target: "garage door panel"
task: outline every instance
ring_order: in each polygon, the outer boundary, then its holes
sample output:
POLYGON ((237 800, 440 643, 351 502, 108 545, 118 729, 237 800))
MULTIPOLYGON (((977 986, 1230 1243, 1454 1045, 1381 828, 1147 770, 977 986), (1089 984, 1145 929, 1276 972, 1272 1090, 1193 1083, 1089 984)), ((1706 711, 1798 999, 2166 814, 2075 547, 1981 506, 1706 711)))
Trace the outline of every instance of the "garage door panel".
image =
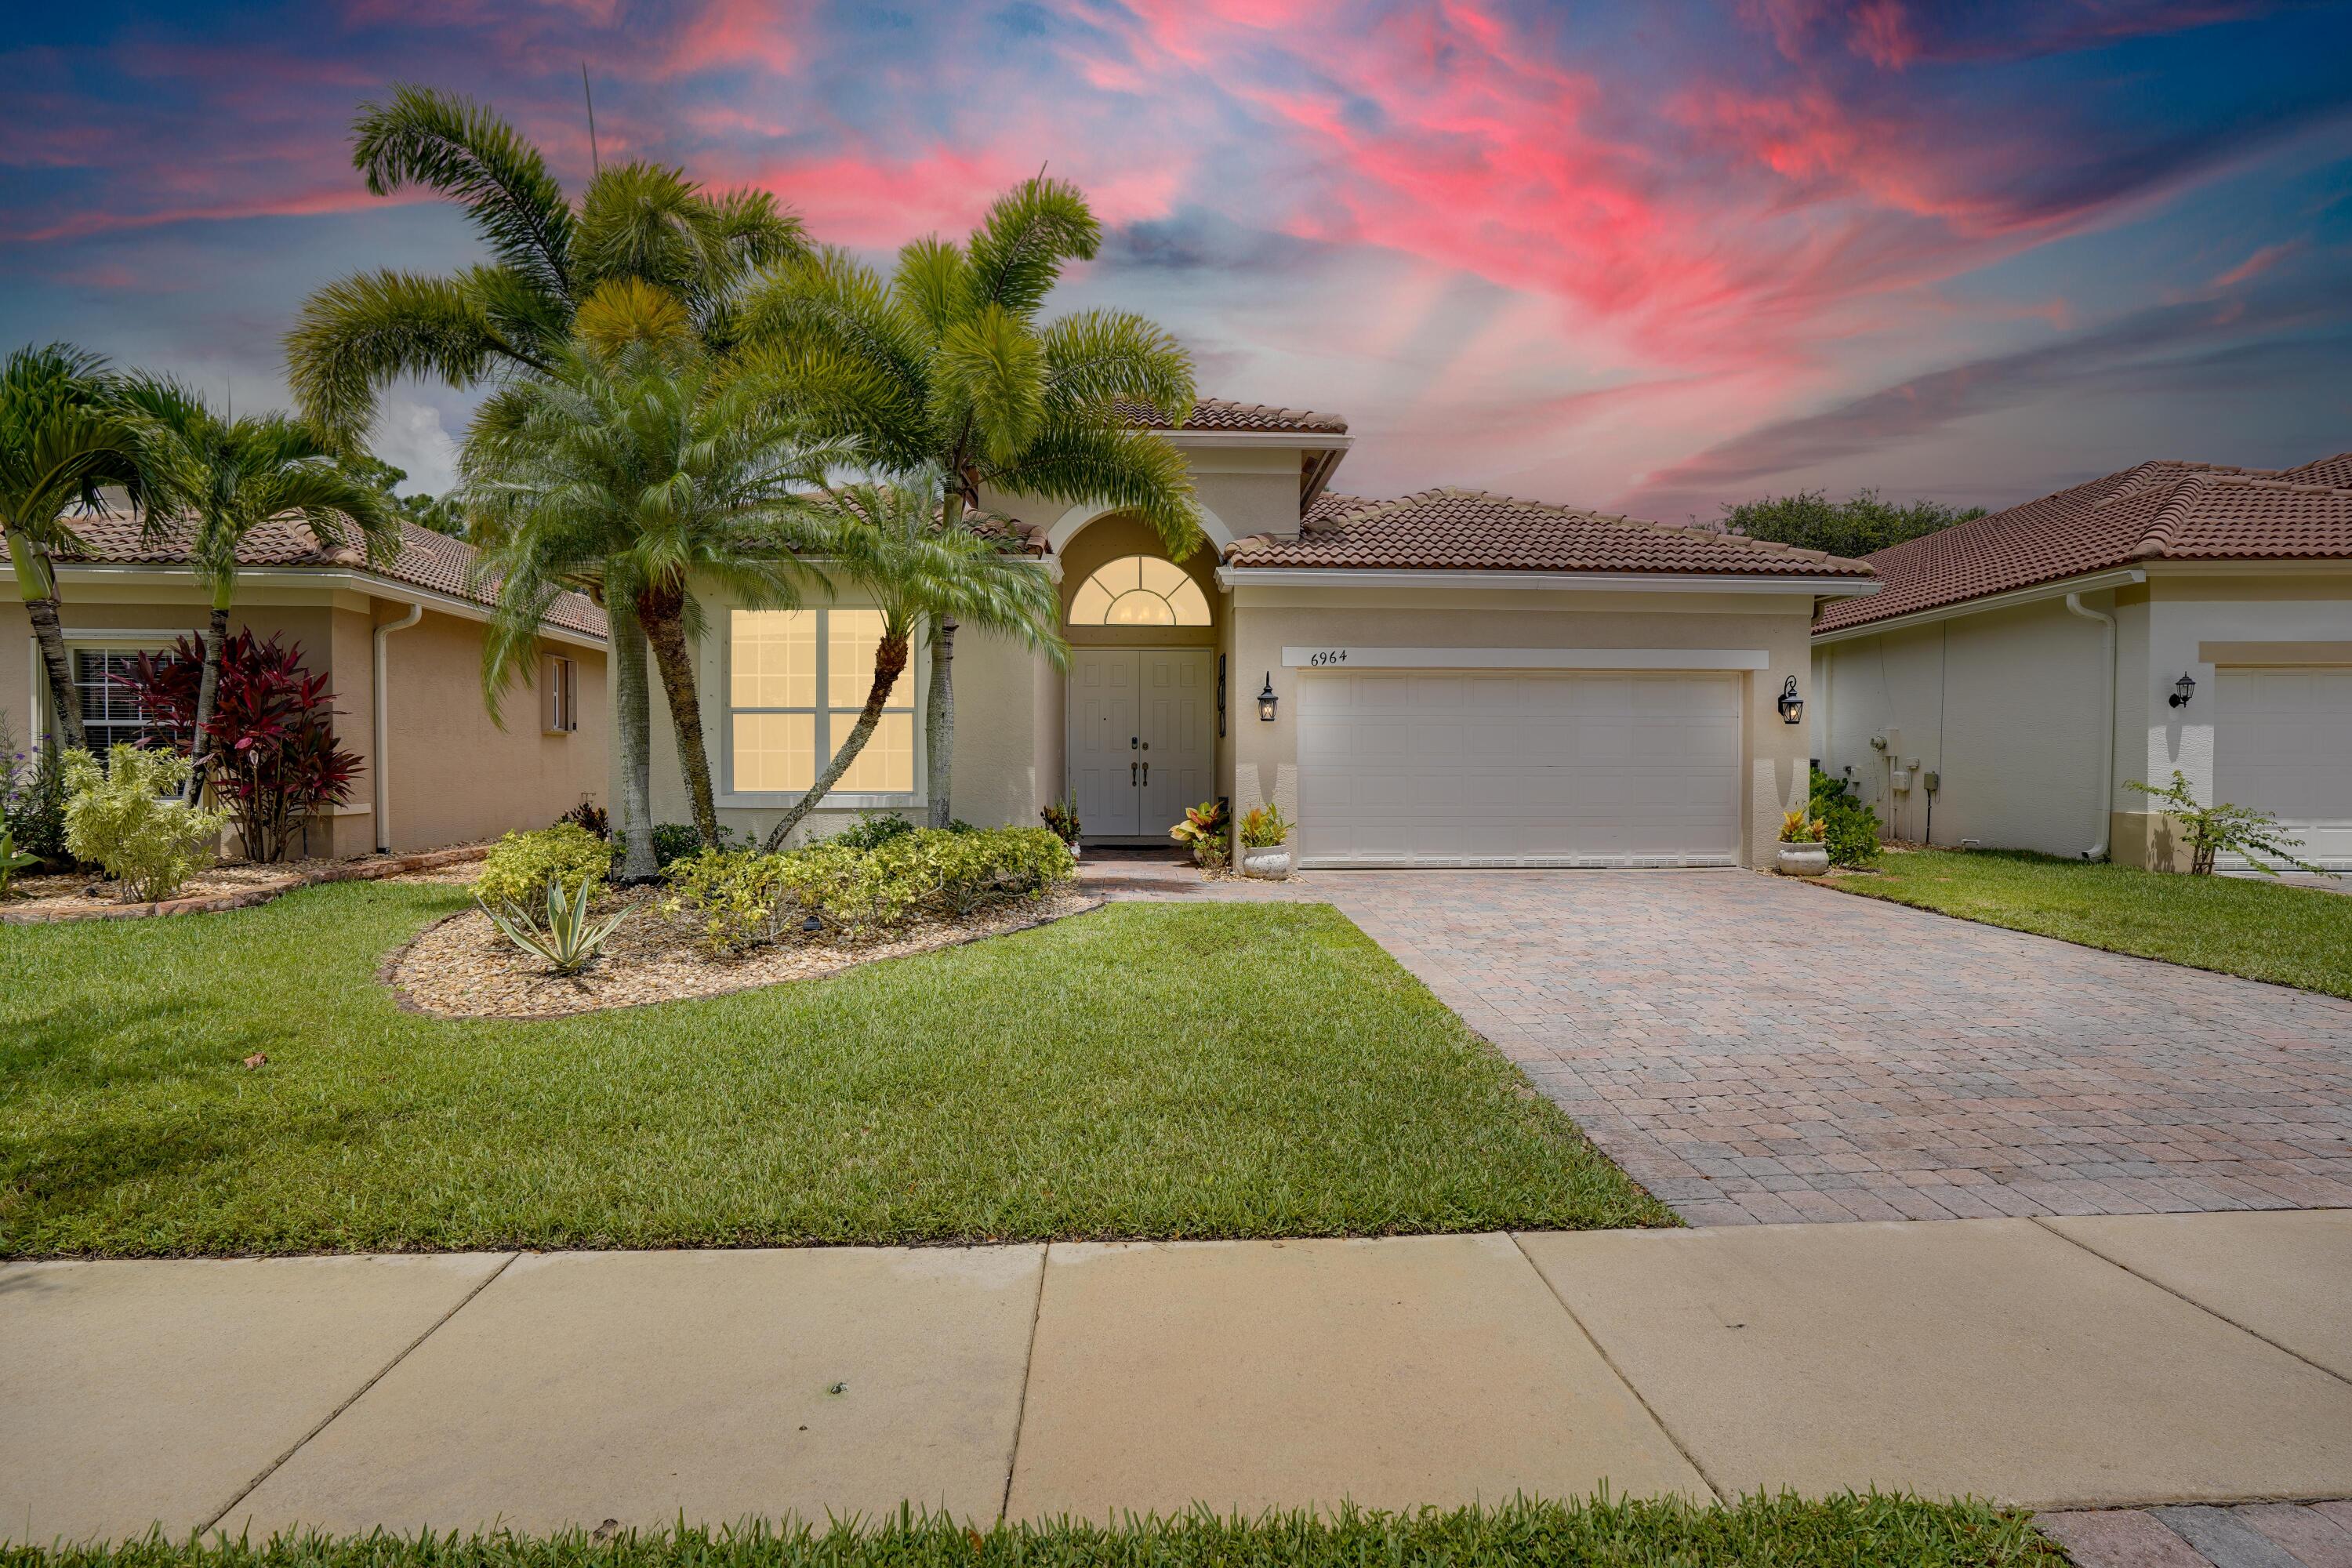
POLYGON ((2221 800, 2273 813, 2289 836, 2304 839, 2298 857, 2335 868, 2352 868, 2352 669, 2258 670, 2224 668, 2216 676, 2215 794, 2221 800))
POLYGON ((1738 684, 1737 677, 1570 672, 1352 672, 1310 675, 1301 683, 1301 862, 1307 864, 1728 864, 1738 849, 1738 684))

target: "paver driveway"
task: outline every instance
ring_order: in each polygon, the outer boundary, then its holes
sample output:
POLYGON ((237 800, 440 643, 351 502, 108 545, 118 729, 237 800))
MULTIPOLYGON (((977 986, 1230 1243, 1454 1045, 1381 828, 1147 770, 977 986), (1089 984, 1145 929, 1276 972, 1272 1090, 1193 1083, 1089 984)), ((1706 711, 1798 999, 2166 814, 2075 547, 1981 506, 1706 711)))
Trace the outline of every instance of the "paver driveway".
POLYGON ((1619 1163, 1694 1224, 2352 1205, 2352 1003, 2089 949, 1740 871, 1581 872, 1318 872, 1293 886, 1338 905, 1513 1059, 1619 1163))

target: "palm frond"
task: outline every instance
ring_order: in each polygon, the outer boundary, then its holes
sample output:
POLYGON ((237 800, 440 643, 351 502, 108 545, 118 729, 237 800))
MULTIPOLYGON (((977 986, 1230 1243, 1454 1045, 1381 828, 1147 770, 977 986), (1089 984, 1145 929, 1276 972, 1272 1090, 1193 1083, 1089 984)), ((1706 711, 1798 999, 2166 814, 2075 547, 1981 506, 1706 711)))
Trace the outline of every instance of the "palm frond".
POLYGON ((965 311, 967 298, 967 261, 961 248, 933 234, 901 247, 891 284, 892 292, 923 327, 928 343, 935 347, 945 336, 951 322, 965 311))
POLYGON ((1045 403, 1055 415, 1067 419, 1086 411, 1104 411, 1115 399, 1129 399, 1156 408, 1175 422, 1190 414, 1197 394, 1190 355, 1174 335, 1137 313, 1092 309, 1057 318, 1038 333, 1045 357, 1045 403))
POLYGON ((458 389, 480 380, 499 355, 517 353, 495 332, 477 295, 461 281, 389 270, 352 275, 310 296, 286 340, 289 382, 300 412, 319 426, 346 439, 354 438, 373 422, 381 388, 404 375, 434 376, 458 389))
POLYGON ((1016 462, 992 469, 982 477, 996 489, 1073 504, 1097 500, 1137 513, 1154 530, 1171 559, 1181 561, 1202 542, 1190 471, 1181 452, 1156 433, 1113 426, 1051 421, 1016 462))
POLYGON ((1020 318, 1034 313, 1055 284, 1065 260, 1092 258, 1100 245, 1100 226, 1078 188, 1066 182, 1040 176, 1027 180, 998 198, 968 242, 969 270, 965 279, 969 310, 975 312, 992 303, 1020 318))
POLYGON ((499 258, 557 296, 570 295, 574 217, 538 150, 496 112, 468 99, 402 83, 385 104, 364 103, 353 126, 353 161, 373 194, 384 196, 408 184, 421 184, 465 205, 478 232, 499 258))
POLYGON ((942 427, 953 421, 976 437, 981 457, 992 465, 1013 462, 1034 437, 1045 416, 1044 350, 1026 324, 999 306, 992 303, 971 316, 957 321, 949 330, 937 357, 933 419, 942 427))

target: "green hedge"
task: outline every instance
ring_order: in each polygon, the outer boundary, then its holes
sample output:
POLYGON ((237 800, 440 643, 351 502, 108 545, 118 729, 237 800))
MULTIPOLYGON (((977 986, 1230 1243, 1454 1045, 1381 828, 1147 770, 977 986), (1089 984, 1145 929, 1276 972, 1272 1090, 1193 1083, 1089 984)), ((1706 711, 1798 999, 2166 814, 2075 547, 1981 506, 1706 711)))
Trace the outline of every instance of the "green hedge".
POLYGON ((669 868, 670 893, 664 912, 702 923, 706 943, 722 952, 739 951, 795 932, 812 914, 824 932, 840 940, 861 941, 882 937, 921 916, 957 918, 989 904, 1016 898, 1037 897, 1076 875, 1076 861, 1061 839, 1045 827, 962 830, 911 829, 875 839, 844 835, 779 854, 716 851, 679 861, 669 868))
POLYGON ((625 1531, 601 1543, 580 1531, 553 1536, 299 1537, 174 1545, 159 1537, 118 1546, 0 1549, 0 1568, 1074 1568, 1106 1564, 1149 1568, 1365 1568, 1369 1565, 1527 1564, 1577 1568, 1711 1568, 1733 1563, 1774 1568, 2065 1568, 2060 1549, 2035 1532, 2026 1511, 1969 1501, 1941 1503, 1877 1493, 1804 1500, 1786 1494, 1705 1508, 1673 1500, 1516 1501, 1497 1507, 1389 1514, 1343 1508, 1333 1516, 1272 1512, 1251 1520, 1198 1512, 1171 1519, 1146 1516, 1107 1527, 1066 1521, 969 1527, 942 1515, 904 1513, 879 1522, 625 1531))
POLYGON ((612 859, 612 846, 575 823, 563 822, 549 828, 524 833, 508 832, 488 853, 475 891, 493 910, 511 902, 530 911, 542 908, 550 879, 558 877, 570 888, 595 891, 604 883, 612 859))

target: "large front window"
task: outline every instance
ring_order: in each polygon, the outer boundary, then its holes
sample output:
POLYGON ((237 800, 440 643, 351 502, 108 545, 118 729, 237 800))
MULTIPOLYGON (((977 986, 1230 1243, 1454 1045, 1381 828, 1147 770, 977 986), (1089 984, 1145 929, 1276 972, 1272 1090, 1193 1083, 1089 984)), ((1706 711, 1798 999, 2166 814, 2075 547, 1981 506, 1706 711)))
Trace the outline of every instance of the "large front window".
MULTIPOLYGON (((879 610, 829 607, 792 611, 734 610, 730 616, 729 650, 731 789, 740 794, 804 793, 853 728, 871 687, 884 617, 879 610)), ((878 727, 835 787, 836 794, 912 795, 914 788, 915 670, 911 659, 889 695, 878 727)))

